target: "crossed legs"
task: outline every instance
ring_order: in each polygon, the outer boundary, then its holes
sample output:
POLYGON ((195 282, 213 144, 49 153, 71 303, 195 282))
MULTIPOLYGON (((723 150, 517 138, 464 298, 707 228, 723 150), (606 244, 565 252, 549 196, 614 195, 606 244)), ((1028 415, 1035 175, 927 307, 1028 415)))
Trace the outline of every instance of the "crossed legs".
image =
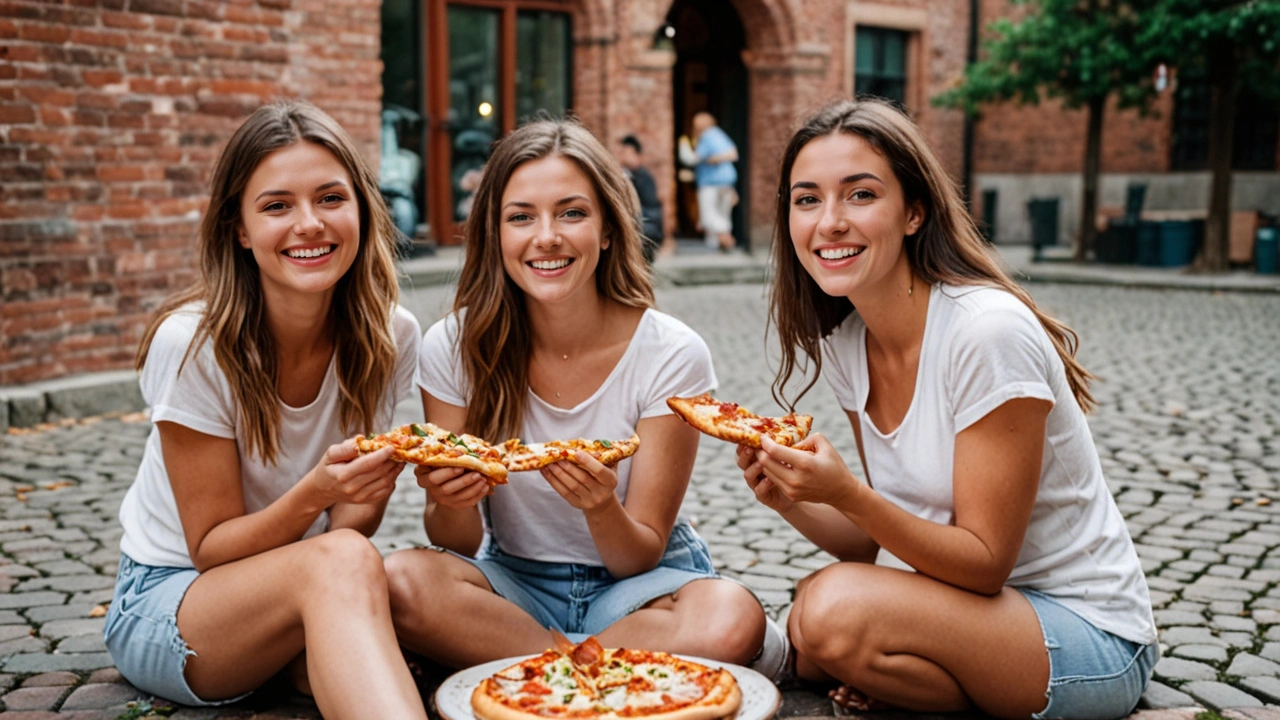
MULTIPOLYGON (((397 552, 386 559, 393 623, 401 643, 407 648, 447 666, 462 667, 499 658, 539 653, 551 645, 547 630, 517 605, 495 593, 481 571, 461 558, 426 548, 397 552)), ((690 582, 673 594, 657 598, 596 635, 606 647, 634 647, 693 655, 728 662, 746 664, 760 647, 765 633, 763 609, 747 589, 727 580, 709 579, 690 582)))
POLYGON ((826 568, 801 581, 788 622, 797 657, 797 674, 804 679, 819 681, 833 679, 853 687, 871 699, 914 711, 947 712, 974 706, 995 717, 1026 717, 1045 708, 1049 674, 1049 659, 1035 610, 1018 592, 1007 588, 992 597, 975 594, 914 573, 860 563, 839 563, 826 568))

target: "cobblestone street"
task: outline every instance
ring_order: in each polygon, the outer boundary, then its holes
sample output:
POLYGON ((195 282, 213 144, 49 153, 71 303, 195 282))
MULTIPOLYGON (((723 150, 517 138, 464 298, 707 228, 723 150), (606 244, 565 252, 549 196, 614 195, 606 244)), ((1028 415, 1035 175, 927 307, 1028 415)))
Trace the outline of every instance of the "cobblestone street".
MULTIPOLYGON (((1227 710, 1225 716, 1280 719, 1280 580, 1280 297, 1262 294, 1145 290, 1079 285, 1030 285, 1039 304, 1080 333, 1084 365, 1101 378, 1093 387, 1101 407, 1090 420, 1109 483, 1126 518, 1148 576, 1163 652, 1142 708, 1196 708, 1167 714, 1189 720, 1201 709, 1227 710)), ((142 416, 125 416, 0 436, 0 701, 10 717, 109 720, 127 712, 125 703, 143 697, 118 676, 102 643, 103 613, 112 593, 120 532, 116 512, 135 472, 150 425, 142 416)), ((724 573, 750 585, 774 612, 789 602, 795 581, 832 561, 763 506, 756 505, 733 462, 733 446, 704 437, 685 507, 724 573)), ((766 303, 761 285, 743 284, 660 289, 660 308, 688 322, 712 347, 722 396, 766 413, 776 410, 769 391, 773 365, 764 341, 766 303)), ((426 543, 420 520, 424 494, 405 472, 375 542, 384 551, 426 543)), ((177 711, 173 718, 319 717, 309 702, 282 692, 270 692, 226 709, 177 711)), ((828 436, 853 467, 858 458, 848 422, 821 380, 798 408, 815 416, 814 429, 828 436)), ((451 287, 435 287, 407 292, 402 300, 426 326, 439 317, 451 299, 451 287)), ((832 715, 824 694, 791 689, 780 713, 786 716, 832 715)), ((420 420, 420 405, 412 400, 399 408, 400 421, 420 420)))

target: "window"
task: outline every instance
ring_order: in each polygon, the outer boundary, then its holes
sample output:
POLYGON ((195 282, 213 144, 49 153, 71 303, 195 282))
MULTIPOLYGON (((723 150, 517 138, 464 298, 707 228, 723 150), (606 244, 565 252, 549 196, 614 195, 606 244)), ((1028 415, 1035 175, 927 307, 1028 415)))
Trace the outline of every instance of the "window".
MULTIPOLYGON (((1202 68, 1188 68, 1179 77, 1175 100, 1171 165, 1173 170, 1202 170, 1208 167, 1208 154, 1211 88, 1202 68)), ((1242 87, 1237 95, 1235 116, 1232 165, 1234 170, 1276 170, 1277 130, 1280 125, 1280 109, 1273 103, 1267 103, 1248 87, 1242 87)))
POLYGON ((860 25, 856 28, 854 90, 857 95, 870 94, 890 100, 901 106, 906 103, 908 31, 860 25))

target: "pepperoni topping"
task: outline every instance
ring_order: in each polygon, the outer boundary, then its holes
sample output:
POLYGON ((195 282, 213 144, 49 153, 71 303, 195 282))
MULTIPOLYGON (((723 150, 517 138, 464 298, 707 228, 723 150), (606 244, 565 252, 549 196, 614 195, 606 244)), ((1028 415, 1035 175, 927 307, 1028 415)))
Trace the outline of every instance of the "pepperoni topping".
POLYGON ((725 402, 720 404, 719 410, 722 415, 730 416, 736 414, 739 406, 735 403, 725 402))

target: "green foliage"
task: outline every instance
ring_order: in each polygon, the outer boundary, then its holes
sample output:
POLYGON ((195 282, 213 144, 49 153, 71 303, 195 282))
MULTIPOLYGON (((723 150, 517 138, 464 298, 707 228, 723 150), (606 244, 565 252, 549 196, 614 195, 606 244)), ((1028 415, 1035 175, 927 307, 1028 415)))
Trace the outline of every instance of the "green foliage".
POLYGON ((1121 106, 1145 109, 1155 94, 1151 73, 1159 61, 1151 46, 1139 41, 1146 33, 1141 20, 1157 0, 1014 0, 1014 12, 1020 19, 1000 18, 988 24, 981 59, 967 67, 963 83, 935 98, 935 104, 961 108, 974 115, 981 104, 1011 100, 1024 104, 1038 104, 1043 97, 1060 97, 1067 107, 1078 107, 1116 92, 1121 106))
POLYGON ((1161 62, 1173 67, 1204 64, 1212 46, 1226 44, 1235 49, 1240 63, 1240 79, 1265 96, 1280 99, 1280 0, 1012 0, 1015 19, 1001 18, 987 24, 981 59, 967 67, 962 84, 935 97, 934 104, 963 109, 973 115, 982 104, 1006 101, 1036 104, 1044 97, 1060 97, 1066 106, 1075 108, 1115 93, 1119 106, 1147 110, 1154 96, 1153 71, 1161 62))
POLYGON ((1223 716, 1216 711, 1212 710, 1206 710, 1197 713, 1195 716, 1195 720, 1224 720, 1223 716))

